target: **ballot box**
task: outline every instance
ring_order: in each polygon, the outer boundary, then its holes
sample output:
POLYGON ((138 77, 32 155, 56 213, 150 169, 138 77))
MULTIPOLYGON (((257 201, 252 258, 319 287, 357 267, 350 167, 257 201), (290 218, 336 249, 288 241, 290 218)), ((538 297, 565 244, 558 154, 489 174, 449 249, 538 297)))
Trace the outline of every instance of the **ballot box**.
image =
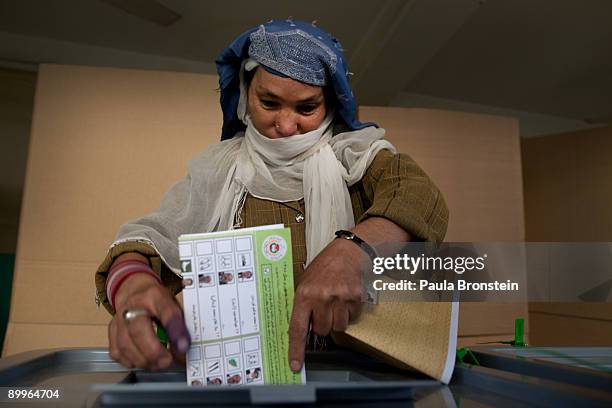
POLYGON ((120 407, 137 406, 163 407, 201 406, 241 407, 250 406, 409 407, 457 407, 586 406, 601 407, 612 406, 612 375, 606 368, 612 348, 551 349, 539 348, 485 347, 473 349, 478 362, 457 364, 450 384, 446 385, 413 371, 398 369, 370 357, 344 350, 306 353, 306 385, 262 385, 258 386, 232 385, 198 387, 188 386, 184 367, 176 366, 160 372, 150 372, 126 369, 111 360, 106 349, 72 349, 32 351, 0 359, 0 406, 120 407), (20 400, 29 404, 17 406, 15 392, 20 394, 20 400), (34 397, 35 389, 48 392, 34 397), (559 353, 563 354, 566 361, 559 360, 559 353), (583 362, 596 363, 592 368, 583 362), (49 393, 57 390, 57 398, 49 393), (554 350, 556 357, 551 356, 550 350, 554 350), (11 391, 13 399, 6 397, 11 391))

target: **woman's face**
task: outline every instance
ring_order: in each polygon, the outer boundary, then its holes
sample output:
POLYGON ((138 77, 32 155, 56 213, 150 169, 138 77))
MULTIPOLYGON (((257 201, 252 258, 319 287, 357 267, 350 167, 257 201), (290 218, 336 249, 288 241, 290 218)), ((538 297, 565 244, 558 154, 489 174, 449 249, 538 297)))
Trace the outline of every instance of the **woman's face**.
POLYGON ((292 79, 278 76, 270 73, 258 66, 248 89, 248 110, 253 124, 262 135, 272 139, 282 138, 305 133, 317 129, 323 121, 326 115, 326 106, 323 88, 302 83, 292 79))

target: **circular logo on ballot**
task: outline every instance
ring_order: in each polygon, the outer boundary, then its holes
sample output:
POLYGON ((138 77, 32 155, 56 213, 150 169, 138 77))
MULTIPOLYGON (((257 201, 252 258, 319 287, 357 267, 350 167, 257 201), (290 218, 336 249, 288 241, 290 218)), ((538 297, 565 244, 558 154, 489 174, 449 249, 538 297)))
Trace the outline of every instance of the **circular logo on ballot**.
POLYGON ((285 255, 287 251, 287 244, 284 238, 280 236, 276 235, 272 235, 267 238, 263 243, 263 255, 269 260, 274 261, 282 259, 285 255))

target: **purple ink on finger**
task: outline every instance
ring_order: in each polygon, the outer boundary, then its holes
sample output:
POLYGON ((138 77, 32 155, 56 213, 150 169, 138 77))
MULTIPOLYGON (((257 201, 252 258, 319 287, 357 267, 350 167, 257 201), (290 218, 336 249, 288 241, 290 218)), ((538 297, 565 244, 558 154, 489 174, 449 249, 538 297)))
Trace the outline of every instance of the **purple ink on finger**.
POLYGON ((168 322, 165 327, 169 339, 172 346, 177 352, 182 353, 186 353, 191 343, 190 335, 184 322, 183 317, 179 315, 175 315, 168 322))

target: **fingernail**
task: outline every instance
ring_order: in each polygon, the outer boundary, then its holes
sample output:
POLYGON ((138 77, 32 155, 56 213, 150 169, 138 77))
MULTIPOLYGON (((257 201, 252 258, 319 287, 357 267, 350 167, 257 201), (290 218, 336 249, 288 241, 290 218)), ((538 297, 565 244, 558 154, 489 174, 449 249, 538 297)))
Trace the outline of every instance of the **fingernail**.
POLYGON ((189 341, 186 338, 182 337, 177 341, 177 351, 180 353, 186 353, 188 349, 189 345, 189 341))
POLYGON ((296 372, 300 370, 301 366, 300 362, 296 360, 292 360, 290 363, 290 367, 292 371, 296 372))

